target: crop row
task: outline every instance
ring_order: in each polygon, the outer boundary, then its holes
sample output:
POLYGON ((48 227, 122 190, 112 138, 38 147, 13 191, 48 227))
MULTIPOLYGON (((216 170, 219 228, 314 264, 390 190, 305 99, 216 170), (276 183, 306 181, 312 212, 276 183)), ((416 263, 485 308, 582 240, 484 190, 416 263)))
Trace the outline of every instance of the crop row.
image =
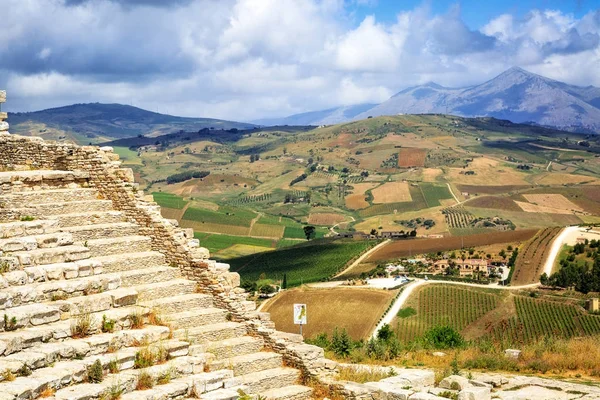
POLYGON ((231 204, 236 205, 252 203, 257 202, 267 201, 271 199, 273 194, 269 193, 263 193, 263 194, 247 196, 243 197, 244 198, 237 199, 231 202, 231 204))
POLYGON ((399 318, 397 326, 400 338, 404 341, 410 341, 421 335, 428 329, 435 326, 448 325, 460 331, 498 306, 499 296, 479 291, 448 285, 437 285, 423 288, 419 293, 417 314, 407 318, 399 318))
POLYGON ((521 249, 515 263, 515 270, 512 282, 516 284, 536 283, 540 276, 542 267, 550 247, 550 243, 561 230, 561 228, 546 228, 541 231, 521 249))
POLYGON ((469 212, 462 207, 451 207, 442 210, 442 214, 444 214, 447 225, 451 228, 466 228, 470 227, 471 222, 475 219, 474 215, 469 212))

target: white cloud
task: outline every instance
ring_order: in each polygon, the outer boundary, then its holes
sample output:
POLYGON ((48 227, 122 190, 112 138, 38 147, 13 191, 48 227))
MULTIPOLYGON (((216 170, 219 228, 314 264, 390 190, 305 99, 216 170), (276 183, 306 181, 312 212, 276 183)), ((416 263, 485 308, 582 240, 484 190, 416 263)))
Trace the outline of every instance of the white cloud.
POLYGON ((509 14, 497 15, 479 30, 472 30, 462 21, 459 8, 455 7, 443 14, 433 14, 427 5, 399 13, 392 23, 383 23, 371 15, 358 22, 351 7, 374 7, 376 2, 365 0, 176 0, 167 3, 150 0, 137 0, 133 3, 116 0, 69 0, 69 7, 61 0, 7 0, 3 8, 4 36, 0 44, 0 86, 9 89, 8 110, 29 110, 78 102, 122 102, 174 114, 247 120, 365 102, 379 102, 406 86, 432 81, 448 86, 461 86, 481 82, 515 65, 569 83, 600 86, 600 49, 600 11, 592 12, 579 19, 555 10, 533 10, 521 19, 509 14))

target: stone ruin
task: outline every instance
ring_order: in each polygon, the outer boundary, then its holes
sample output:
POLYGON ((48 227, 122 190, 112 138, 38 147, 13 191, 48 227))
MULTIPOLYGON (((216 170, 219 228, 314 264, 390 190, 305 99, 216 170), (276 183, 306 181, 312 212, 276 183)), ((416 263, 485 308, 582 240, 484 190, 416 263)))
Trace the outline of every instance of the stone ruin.
MULTIPOLYGON (((480 380, 463 381, 444 389, 434 387, 434 371, 396 368, 391 376, 378 382, 362 384, 334 380, 340 365, 324 358, 323 349, 303 343, 302 336, 276 331, 267 313, 258 312, 239 284, 239 274, 230 272, 229 265, 210 260, 208 251, 193 237, 193 233, 160 216, 160 207, 138 189, 130 169, 121 168, 119 158, 109 147, 79 146, 8 134, 7 113, 0 113, 0 400, 26 400, 42 398, 62 400, 162 400, 192 398, 219 400, 249 398, 298 400, 314 398, 316 389, 325 388, 347 399, 442 399, 436 395, 447 389, 464 399, 487 399, 502 394, 501 387, 511 383, 483 376, 480 380)), ((0 90, 0 103, 5 101, 6 93, 0 90)), ((580 392, 592 394, 588 387, 580 392)), ((507 392, 514 397, 518 390, 507 392)))

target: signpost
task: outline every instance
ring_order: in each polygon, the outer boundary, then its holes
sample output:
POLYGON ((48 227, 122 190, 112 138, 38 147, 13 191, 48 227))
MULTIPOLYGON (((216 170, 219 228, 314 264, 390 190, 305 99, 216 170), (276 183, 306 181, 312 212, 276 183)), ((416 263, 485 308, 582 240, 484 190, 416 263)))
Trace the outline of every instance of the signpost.
POLYGON ((294 324, 299 324, 300 326, 300 333, 302 336, 302 326, 306 324, 307 322, 307 313, 306 304, 294 304, 293 306, 294 324))

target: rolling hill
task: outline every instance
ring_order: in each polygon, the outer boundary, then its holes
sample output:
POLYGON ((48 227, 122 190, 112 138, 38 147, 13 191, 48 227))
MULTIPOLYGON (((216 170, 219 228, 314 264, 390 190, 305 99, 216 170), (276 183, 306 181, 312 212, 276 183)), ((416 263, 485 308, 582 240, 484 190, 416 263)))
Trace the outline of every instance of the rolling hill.
POLYGON ((337 107, 325 110, 296 114, 281 118, 260 119, 251 122, 260 125, 274 126, 277 125, 312 125, 316 126, 337 124, 351 120, 358 115, 376 106, 376 104, 366 103, 357 105, 337 107))
POLYGON ((123 138, 141 135, 157 136, 182 130, 187 131, 197 131, 204 128, 227 129, 246 129, 253 128, 252 124, 235 122, 206 118, 190 118, 173 116, 152 112, 128 105, 114 104, 88 103, 90 104, 77 104, 34 112, 20 113, 9 113, 8 119, 12 133, 40 135, 51 131, 56 135, 71 136, 76 140, 80 135, 79 141, 93 139, 97 137, 110 138, 123 138))

